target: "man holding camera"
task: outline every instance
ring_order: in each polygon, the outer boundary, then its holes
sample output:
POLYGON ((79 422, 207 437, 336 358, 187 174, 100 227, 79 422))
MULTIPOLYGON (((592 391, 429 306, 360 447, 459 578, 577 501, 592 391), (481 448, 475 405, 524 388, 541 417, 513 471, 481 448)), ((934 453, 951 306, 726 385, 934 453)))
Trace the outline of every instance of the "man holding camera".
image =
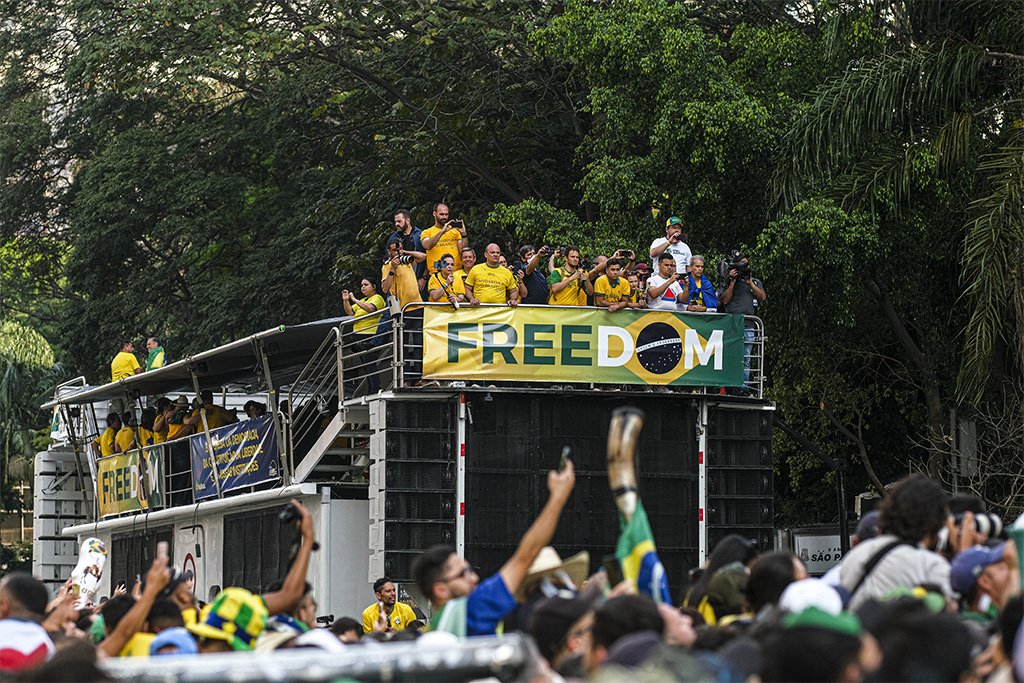
POLYGON ((548 278, 549 290, 548 304, 563 306, 586 306, 588 294, 593 294, 593 289, 585 269, 580 268, 581 255, 579 249, 573 246, 557 248, 552 258, 559 256, 564 256, 564 265, 560 268, 553 268, 548 278))
POLYGON ((684 275, 688 273, 692 253, 685 240, 687 236, 683 234, 684 221, 677 216, 672 216, 666 222, 666 236, 652 241, 649 254, 652 261, 652 269, 657 270, 659 257, 666 252, 674 257, 676 272, 684 275))
POLYGON ((462 220, 449 220, 449 207, 443 203, 436 203, 433 211, 434 225, 421 233, 420 237, 422 245, 426 252, 426 259, 428 275, 438 271, 437 264, 446 255, 452 256, 457 270, 462 269, 461 256, 461 249, 468 246, 467 230, 462 220))
MULTIPOLYGON (((749 316, 757 315, 756 308, 759 302, 765 301, 767 296, 761 281, 752 277, 748 256, 737 251, 730 253, 730 265, 724 283, 718 294, 719 312, 749 316)), ((744 340, 744 384, 750 381, 750 364, 755 338, 755 330, 753 322, 745 321, 744 340)))
POLYGON ((397 299, 402 307, 409 303, 422 301, 416 276, 414 264, 421 262, 426 258, 422 252, 411 251, 403 248, 402 239, 395 238, 387 244, 387 256, 381 270, 381 289, 384 294, 389 294, 397 299))
MULTIPOLYGON (((394 215, 394 221, 395 231, 389 235, 386 244, 398 239, 402 242, 402 247, 412 252, 426 253, 421 238, 422 230, 414 226, 410 211, 406 209, 399 209, 394 215)), ((427 281, 426 265, 425 261, 418 263, 414 267, 420 290, 422 291, 427 281)))
POLYGON ((465 283, 462 278, 455 277, 454 270, 454 260, 452 256, 446 255, 441 259, 439 271, 431 275, 428 284, 429 300, 433 302, 446 300, 457 307, 460 302, 466 301, 465 283))
POLYGON ((646 291, 648 308, 658 310, 664 310, 679 311, 679 298, 682 294, 682 288, 679 281, 685 276, 676 271, 676 262, 672 253, 661 253, 657 260, 658 272, 648 278, 646 291))
POLYGON ((540 267, 541 260, 546 257, 551 250, 548 246, 543 246, 538 250, 528 244, 519 248, 520 261, 516 268, 516 277, 525 285, 526 294, 520 297, 524 304, 540 305, 547 304, 549 293, 548 281, 540 267))

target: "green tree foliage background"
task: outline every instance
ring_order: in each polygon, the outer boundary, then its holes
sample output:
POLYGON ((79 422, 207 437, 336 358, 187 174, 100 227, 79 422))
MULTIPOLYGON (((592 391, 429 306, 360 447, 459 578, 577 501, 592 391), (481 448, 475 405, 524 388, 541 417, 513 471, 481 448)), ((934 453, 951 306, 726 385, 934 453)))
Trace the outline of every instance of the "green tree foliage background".
MULTIPOLYGON (((749 249, 768 289, 770 393, 782 417, 834 455, 852 459, 853 488, 877 487, 915 466, 948 477, 948 410, 982 413, 1020 389, 1024 339, 1024 191, 1021 180, 1024 163, 1024 1, 750 0, 739 2, 462 0, 457 2, 300 0, 143 0, 119 6, 93 0, 0 0, 6 22, 0 41, 0 316, 15 317, 43 333, 68 369, 102 380, 120 338, 158 335, 174 358, 266 327, 338 314, 338 290, 374 271, 395 208, 412 207, 417 225, 427 227, 432 203, 444 199, 469 225, 474 246, 496 239, 508 250, 525 241, 578 244, 591 255, 627 246, 643 254, 670 214, 685 216, 693 249, 714 259, 735 247, 749 249)), ((812 521, 832 514, 831 490, 817 462, 782 438, 776 444, 780 488, 786 521, 812 521)), ((996 502, 1000 491, 979 491, 996 502)))

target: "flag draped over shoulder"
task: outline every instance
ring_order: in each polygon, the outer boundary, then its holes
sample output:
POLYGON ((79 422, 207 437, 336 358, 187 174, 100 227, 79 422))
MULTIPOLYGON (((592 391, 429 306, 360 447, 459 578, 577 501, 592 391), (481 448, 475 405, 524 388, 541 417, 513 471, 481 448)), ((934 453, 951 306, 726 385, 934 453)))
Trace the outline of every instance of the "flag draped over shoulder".
POLYGON ((658 603, 671 603, 666 573, 656 551, 653 534, 642 502, 637 501, 637 506, 630 522, 626 523, 620 513, 621 532, 615 553, 622 566, 624 579, 633 580, 636 584, 638 591, 651 597, 658 603))

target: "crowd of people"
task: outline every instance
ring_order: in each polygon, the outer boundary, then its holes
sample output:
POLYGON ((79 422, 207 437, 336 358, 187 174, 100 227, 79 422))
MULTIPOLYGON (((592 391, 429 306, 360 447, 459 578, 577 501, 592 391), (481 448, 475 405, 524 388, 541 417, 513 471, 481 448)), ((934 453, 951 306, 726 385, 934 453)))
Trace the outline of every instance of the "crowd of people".
POLYGON ((1017 550, 1012 540, 1001 539, 977 498, 948 496, 936 482, 915 474, 888 489, 877 512, 866 514, 858 525, 852 550, 823 578, 812 578, 798 556, 786 550, 760 552, 751 541, 735 534, 719 541, 704 564, 684 577, 669 577, 679 584, 676 606, 635 578, 626 555, 621 566, 627 579, 612 586, 604 569, 588 577, 589 558, 585 552, 564 560, 549 545, 576 481, 572 463, 547 475, 548 501, 499 572, 481 581, 474 567, 449 546, 436 546, 420 554, 414 565, 415 584, 430 606, 399 602, 396 583, 386 576, 375 582, 362 618, 342 617, 329 626, 318 626, 316 598, 305 579, 314 543, 311 515, 295 501, 301 544, 284 580, 260 594, 238 587, 226 588, 206 606, 191 593, 191 575, 169 567, 166 548, 160 549, 144 579, 129 595, 121 591, 98 606, 79 604, 67 585, 52 601, 42 583, 27 575, 11 574, 0 580, 0 674, 25 680, 66 680, 69 665, 75 680, 105 680, 99 661, 109 657, 199 656, 216 652, 265 652, 302 647, 331 652, 411 641, 438 644, 461 638, 519 631, 532 637, 539 653, 536 680, 592 680, 841 681, 1015 681, 1024 671, 1024 638, 1016 638, 1023 614, 1017 550))
POLYGON ((450 218, 450 208, 443 202, 433 206, 433 225, 425 230, 415 227, 409 210, 398 210, 394 216, 395 230, 388 236, 379 279, 369 275, 359 280, 360 298, 351 290, 342 290, 342 304, 346 314, 361 317, 383 309, 385 296, 394 299, 400 307, 422 301, 474 306, 481 304, 595 306, 615 311, 625 308, 644 308, 696 312, 722 312, 755 315, 757 305, 766 299, 764 284, 750 273, 749 256, 736 252, 730 255, 723 282, 716 287, 703 256, 691 254, 681 217, 673 216, 666 221, 665 236, 653 240, 646 260, 627 248, 618 249, 609 256, 601 254, 586 262, 578 246, 523 245, 507 255, 497 243, 482 245, 482 263, 470 241, 468 228, 463 220, 450 218))
MULTIPOLYGON (((215 404, 212 391, 203 390, 198 397, 190 401, 183 395, 172 401, 169 397, 159 397, 153 406, 141 408, 138 419, 132 410, 110 412, 105 419, 106 427, 92 443, 97 457, 105 457, 184 438, 203 431, 203 411, 208 429, 213 429, 238 422, 236 413, 215 404)), ((250 400, 243 406, 247 418, 261 417, 267 413, 266 403, 250 400)))

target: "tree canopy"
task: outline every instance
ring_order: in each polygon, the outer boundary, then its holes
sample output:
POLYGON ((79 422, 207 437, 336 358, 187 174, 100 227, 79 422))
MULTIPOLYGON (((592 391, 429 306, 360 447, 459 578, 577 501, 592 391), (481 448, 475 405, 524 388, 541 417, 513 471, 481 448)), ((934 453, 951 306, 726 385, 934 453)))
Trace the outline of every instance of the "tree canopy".
MULTIPOLYGON (((458 2, 299 0, 143 0, 120 6, 94 0, 0 0, 6 23, 0 42, 0 312, 40 331, 69 370, 103 378, 121 337, 160 336, 173 358, 268 327, 337 314, 339 290, 375 268, 395 209, 412 208, 417 225, 429 223, 432 202, 443 200, 468 223, 473 244, 577 243, 590 255, 626 246, 643 254, 670 214, 685 217, 692 248, 713 260, 733 248, 746 248, 768 289, 769 391, 782 416, 832 455, 852 458, 854 487, 880 486, 911 466, 950 477, 949 410, 985 417, 1020 392, 1024 339, 1024 42, 1024 0, 746 0, 742 2, 463 0, 458 2)), ((782 437, 776 442, 782 493, 822 505, 785 508, 788 520, 829 508, 817 464, 782 437)))

